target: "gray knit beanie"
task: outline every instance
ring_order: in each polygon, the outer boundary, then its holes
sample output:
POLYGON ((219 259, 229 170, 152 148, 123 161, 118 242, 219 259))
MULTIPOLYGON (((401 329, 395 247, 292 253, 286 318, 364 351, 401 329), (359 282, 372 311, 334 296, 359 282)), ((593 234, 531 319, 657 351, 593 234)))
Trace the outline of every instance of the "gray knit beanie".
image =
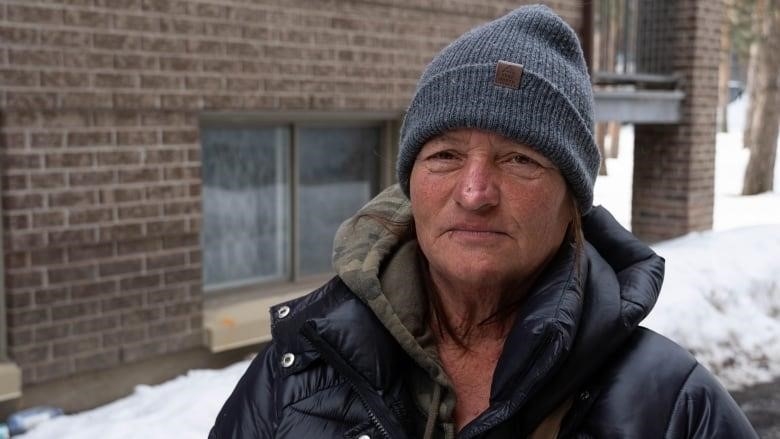
POLYGON ((496 20, 469 31, 441 51, 430 63, 420 79, 414 96, 405 116, 400 135, 397 176, 404 193, 408 196, 410 175, 416 157, 424 143, 443 132, 459 128, 475 128, 497 133, 536 149, 557 166, 575 195, 583 215, 591 208, 594 184, 598 171, 600 158, 593 134, 593 100, 591 84, 581 47, 573 29, 547 7, 537 5, 520 8, 496 20))

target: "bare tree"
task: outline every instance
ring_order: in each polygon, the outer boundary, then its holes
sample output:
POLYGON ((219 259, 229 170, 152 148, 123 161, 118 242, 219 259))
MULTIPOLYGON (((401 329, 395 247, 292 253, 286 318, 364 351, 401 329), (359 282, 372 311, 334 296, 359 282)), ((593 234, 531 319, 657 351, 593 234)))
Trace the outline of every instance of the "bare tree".
POLYGON ((744 178, 743 195, 750 195, 772 190, 778 138, 778 132, 780 128, 780 87, 777 67, 780 63, 780 0, 766 0, 764 13, 757 16, 761 23, 760 30, 755 41, 757 46, 754 54, 751 49, 751 58, 755 55, 755 63, 754 82, 751 86, 754 92, 754 101, 750 102, 752 109, 748 109, 750 136, 745 139, 752 142, 746 145, 750 150, 750 157, 744 178))
POLYGON ((752 16, 749 51, 746 92, 748 97, 748 104, 746 116, 746 123, 743 134, 743 144, 744 148, 749 148, 753 144, 752 135, 753 130, 752 123, 753 115, 757 94, 757 81, 756 77, 757 71, 757 64, 759 60, 758 52, 762 43, 761 38, 762 23, 768 0, 755 0, 754 9, 755 13, 752 16))

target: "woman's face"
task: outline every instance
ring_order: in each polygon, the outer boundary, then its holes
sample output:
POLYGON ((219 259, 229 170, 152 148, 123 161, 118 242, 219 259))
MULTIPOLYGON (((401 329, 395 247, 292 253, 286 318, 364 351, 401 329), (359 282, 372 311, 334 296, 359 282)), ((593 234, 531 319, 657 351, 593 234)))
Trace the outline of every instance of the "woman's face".
POLYGON ((499 135, 472 129, 460 129, 448 132, 427 142, 420 151, 412 170, 410 182, 410 199, 419 245, 428 261, 432 276, 456 286, 473 288, 477 291, 492 287, 505 288, 522 285, 531 280, 554 254, 562 243, 572 214, 565 181, 552 162, 528 146, 520 144, 499 135))

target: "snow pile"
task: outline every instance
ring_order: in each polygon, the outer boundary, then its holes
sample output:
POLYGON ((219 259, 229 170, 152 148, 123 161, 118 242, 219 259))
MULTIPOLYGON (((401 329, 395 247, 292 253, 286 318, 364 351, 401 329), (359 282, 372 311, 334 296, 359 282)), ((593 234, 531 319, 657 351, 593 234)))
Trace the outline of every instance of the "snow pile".
POLYGON ((146 439, 201 439, 206 438, 219 410, 248 366, 249 361, 243 361, 221 370, 191 370, 185 375, 156 386, 139 385, 132 395, 109 404, 80 414, 60 417, 47 421, 24 435, 15 437, 30 439, 67 438, 77 439, 86 438, 119 439, 142 437, 146 439))
POLYGON ((694 234, 653 246, 654 250, 666 259, 666 275, 658 304, 643 324, 671 338, 694 353, 699 361, 717 375, 725 386, 733 389, 756 382, 769 380, 780 374, 780 256, 780 225, 764 225, 723 231, 694 234))

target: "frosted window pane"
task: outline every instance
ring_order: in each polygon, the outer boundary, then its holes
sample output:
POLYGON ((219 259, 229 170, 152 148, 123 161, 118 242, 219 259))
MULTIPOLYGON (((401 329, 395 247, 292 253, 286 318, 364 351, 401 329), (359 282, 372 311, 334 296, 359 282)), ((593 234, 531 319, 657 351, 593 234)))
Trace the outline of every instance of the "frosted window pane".
POLYGON ((304 127, 299 130, 298 145, 298 163, 300 179, 298 197, 299 237, 299 273, 304 275, 330 272, 333 238, 339 225, 367 202, 376 191, 378 178, 378 153, 380 129, 376 127, 304 127))
POLYGON ((289 278, 289 195, 290 191, 288 172, 290 141, 288 128, 280 127, 245 129, 237 128, 222 129, 204 128, 201 135, 203 152, 203 225, 202 230, 204 283, 208 286, 238 284, 247 282, 289 278))

